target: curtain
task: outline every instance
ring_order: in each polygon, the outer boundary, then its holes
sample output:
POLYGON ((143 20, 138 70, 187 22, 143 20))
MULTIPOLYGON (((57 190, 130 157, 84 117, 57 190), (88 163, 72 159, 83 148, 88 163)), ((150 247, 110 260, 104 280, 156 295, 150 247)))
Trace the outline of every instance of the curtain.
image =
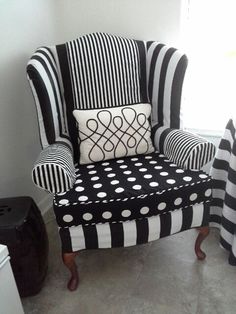
POLYGON ((230 119, 227 125, 216 154, 210 173, 213 179, 213 191, 212 195, 213 197, 210 215, 210 226, 220 228, 220 245, 228 251, 229 251, 229 264, 236 266, 236 121, 230 119))

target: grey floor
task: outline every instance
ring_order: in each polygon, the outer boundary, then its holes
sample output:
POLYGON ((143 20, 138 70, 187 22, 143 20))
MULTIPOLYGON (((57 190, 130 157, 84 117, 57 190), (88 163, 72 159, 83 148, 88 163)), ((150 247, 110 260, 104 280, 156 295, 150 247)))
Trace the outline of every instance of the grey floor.
POLYGON ((207 255, 206 261, 202 262, 197 261, 193 250, 196 233, 194 229, 144 245, 127 248, 87 251, 82 251, 77 258, 77 262, 80 273, 80 286, 76 292, 67 292, 66 285, 68 274, 61 261, 60 254, 60 245, 55 221, 49 212, 46 218, 48 222, 47 227, 50 243, 49 269, 44 288, 37 296, 22 299, 25 313, 68 314, 72 313, 85 314, 160 314, 183 314, 188 313, 195 314, 227 314, 236 314, 236 268, 228 265, 226 252, 218 246, 218 233, 214 229, 204 243, 203 247, 207 255))

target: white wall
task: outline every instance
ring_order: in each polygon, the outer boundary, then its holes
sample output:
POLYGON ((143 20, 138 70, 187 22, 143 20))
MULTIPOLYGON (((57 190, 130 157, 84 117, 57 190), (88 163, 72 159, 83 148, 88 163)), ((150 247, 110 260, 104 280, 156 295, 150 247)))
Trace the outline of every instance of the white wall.
POLYGON ((146 40, 158 40, 168 44, 178 45, 180 35, 180 27, 181 5, 181 0, 79 0, 58 0, 55 2, 56 22, 56 26, 59 31, 57 35, 58 40, 63 42, 69 39, 73 39, 83 34, 91 32, 106 32, 127 37, 146 40))
POLYGON ((23 0, 19 1, 15 0, 0 0, 0 36, 1 40, 0 53, 0 197, 7 197, 23 195, 28 195, 33 197, 38 203, 43 201, 47 194, 38 190, 31 182, 31 171, 33 163, 37 157, 40 150, 38 131, 35 108, 32 96, 26 78, 26 64, 30 56, 37 46, 53 42, 55 37, 55 28, 52 20, 53 12, 52 1, 48 0, 23 0))
POLYGON ((180 7, 181 0, 69 0, 0 0, 0 36, 1 40, 0 53, 0 198, 23 195, 32 196, 44 208, 47 194, 34 187, 31 181, 31 168, 40 150, 36 112, 32 96, 26 78, 25 68, 27 61, 37 46, 63 42, 89 32, 103 31, 139 39, 153 39, 162 41, 169 44, 177 44, 179 39, 180 19, 180 7))

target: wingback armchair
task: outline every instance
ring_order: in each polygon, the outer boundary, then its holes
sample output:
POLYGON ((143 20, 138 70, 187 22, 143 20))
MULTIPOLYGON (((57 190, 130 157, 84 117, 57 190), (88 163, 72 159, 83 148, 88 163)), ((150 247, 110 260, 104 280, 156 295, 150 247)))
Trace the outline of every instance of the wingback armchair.
POLYGON ((33 182, 40 188, 54 194, 54 210, 61 240, 63 261, 70 271, 71 275, 68 285, 69 290, 75 290, 78 285, 78 275, 75 258, 79 250, 130 246, 145 243, 198 226, 200 231, 194 248, 199 259, 205 259, 205 254, 199 246, 208 233, 209 206, 211 199, 211 178, 199 169, 213 158, 216 148, 204 139, 183 130, 180 112, 182 86, 187 65, 187 57, 178 50, 153 41, 138 41, 102 33, 96 33, 87 35, 60 45, 38 48, 29 61, 27 67, 27 75, 36 105, 42 149, 32 171, 33 182), (106 142, 98 142, 103 138, 106 142))

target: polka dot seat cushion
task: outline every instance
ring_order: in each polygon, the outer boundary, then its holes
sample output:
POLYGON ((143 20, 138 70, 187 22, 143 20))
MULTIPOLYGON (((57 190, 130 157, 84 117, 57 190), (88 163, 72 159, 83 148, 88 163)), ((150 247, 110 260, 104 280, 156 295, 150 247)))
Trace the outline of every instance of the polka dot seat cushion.
POLYGON ((199 203, 211 201, 211 178, 202 171, 183 170, 172 163, 163 155, 155 152, 148 155, 142 155, 86 165, 78 166, 76 170, 76 181, 73 189, 65 193, 55 195, 54 202, 54 209, 59 227, 68 227, 72 226, 124 221, 143 218, 182 208, 199 203))

